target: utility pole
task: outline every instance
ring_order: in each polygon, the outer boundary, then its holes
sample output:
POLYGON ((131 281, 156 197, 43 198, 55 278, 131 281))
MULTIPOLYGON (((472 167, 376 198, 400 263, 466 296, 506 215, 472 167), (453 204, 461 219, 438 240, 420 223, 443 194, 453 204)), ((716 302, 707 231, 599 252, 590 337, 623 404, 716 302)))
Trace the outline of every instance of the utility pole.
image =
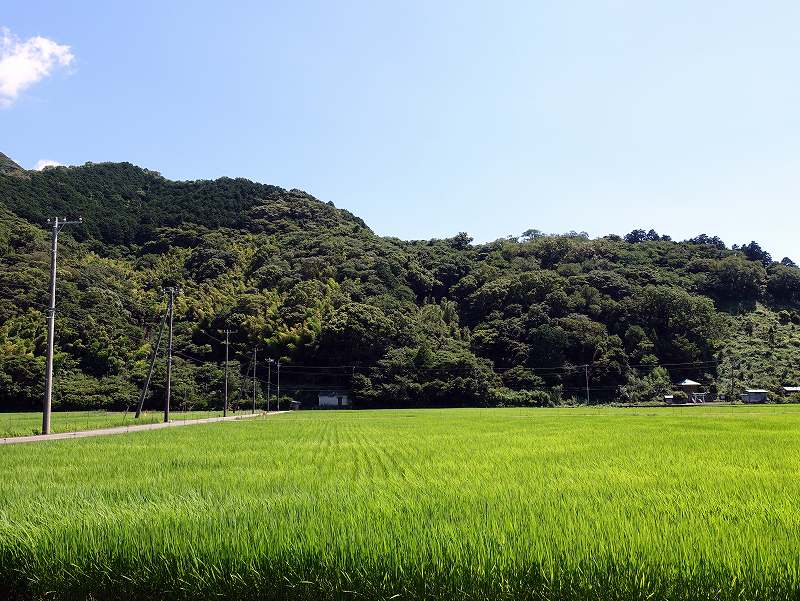
POLYGON ((56 309, 56 288, 57 256, 58 235, 63 226, 83 223, 81 218, 69 222, 65 217, 60 220, 57 216, 54 220, 48 219, 47 223, 52 225, 51 261, 50 278, 50 302, 47 314, 48 328, 45 383, 45 394, 43 406, 42 435, 50 434, 52 397, 53 373, 54 338, 55 315, 56 309))
POLYGON ((589 378, 588 371, 588 365, 584 365, 585 374, 586 388, 586 395, 587 405, 590 404, 589 378))
POLYGON ((167 376, 164 410, 164 423, 169 422, 170 418, 171 375, 172 369, 173 337, 174 298, 177 291, 175 287, 170 287, 165 290, 169 294, 168 317, 168 343, 167 376))
POLYGON ((229 346, 229 335, 237 332, 226 327, 224 331, 226 337, 225 340, 226 349, 225 353, 224 386, 224 396, 223 417, 227 416, 228 408, 228 380, 229 346))
POLYGON ((276 363, 277 367, 277 411, 280 412, 280 363, 279 359, 276 363))
POLYGON ((267 396, 267 412, 268 414, 270 409, 271 391, 271 367, 274 362, 273 358, 268 358, 267 362, 268 366, 268 380, 267 385, 268 383, 267 396))
POLYGON ((151 354, 149 371, 140 395, 139 401, 135 415, 135 418, 139 418, 143 407, 143 403, 153 374, 155 362, 162 338, 165 325, 169 311, 169 309, 167 309, 162 317, 159 329, 159 333, 157 339, 156 344, 151 354))
POLYGON ((252 413, 254 414, 256 410, 256 393, 257 387, 256 389, 257 383, 256 378, 257 356, 257 348, 254 348, 253 353, 253 400, 252 413))

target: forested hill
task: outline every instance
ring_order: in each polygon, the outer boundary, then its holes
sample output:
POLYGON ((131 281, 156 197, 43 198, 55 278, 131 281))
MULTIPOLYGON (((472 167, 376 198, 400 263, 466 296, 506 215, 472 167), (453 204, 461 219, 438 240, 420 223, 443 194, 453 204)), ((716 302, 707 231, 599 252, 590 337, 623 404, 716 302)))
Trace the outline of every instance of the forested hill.
MULTIPOLYGON (((707 234, 681 243, 643 230, 591 240, 582 234, 546 235, 530 229, 524 235, 477 246, 465 233, 448 239, 410 242, 376 236, 358 217, 304 193, 238 179, 176 182, 127 163, 48 168, 40 172, 26 171, 0 154, 0 409, 39 407, 42 392, 50 234, 42 224, 51 216, 83 217, 86 223, 63 230, 60 253, 55 403, 61 407, 125 407, 136 398, 165 303, 161 288, 174 284, 182 288, 176 304, 174 406, 198 407, 221 404, 224 327, 232 329, 233 397, 248 397, 252 388, 238 376, 250 372, 253 349, 258 348, 258 395, 266 395, 266 358, 281 360, 281 393, 311 404, 318 390, 352 390, 359 403, 369 406, 494 405, 546 404, 585 400, 587 375, 591 402, 656 400, 686 376, 704 383, 713 393, 800 383, 800 271, 789 259, 776 263, 755 242, 732 248, 707 234)), ((163 362, 159 362, 149 403, 159 405, 163 383, 163 362)))
POLYGON ((288 228, 329 227, 350 224, 366 229, 363 222, 345 211, 339 211, 301 191, 293 190, 288 192, 278 187, 253 183, 249 180, 224 178, 213 181, 176 182, 165 179, 155 172, 140 168, 128 163, 102 163, 76 168, 52 168, 15 177, 5 178, 0 184, 0 196, 10 210, 31 222, 43 224, 47 217, 80 214, 86 223, 72 233, 76 240, 95 239, 107 245, 142 244, 158 238, 158 228, 179 226, 191 223, 209 228, 232 228, 263 232, 275 232, 275 221, 288 228))
POLYGON ((2 153, 0 153, 0 174, 5 174, 10 173, 16 171, 23 171, 22 168, 8 157, 2 153))

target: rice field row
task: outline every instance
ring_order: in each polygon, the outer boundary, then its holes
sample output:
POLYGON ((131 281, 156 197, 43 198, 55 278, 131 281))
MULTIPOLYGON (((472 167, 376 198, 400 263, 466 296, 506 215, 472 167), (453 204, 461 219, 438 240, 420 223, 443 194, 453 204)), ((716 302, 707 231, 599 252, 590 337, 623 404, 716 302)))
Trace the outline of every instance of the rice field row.
MULTIPOLYGON (((159 411, 146 411, 136 420, 132 412, 88 411, 60 411, 51 413, 51 432, 55 433, 107 428, 127 425, 157 423, 163 421, 163 413, 159 411)), ((41 434, 42 414, 37 412, 0 413, 0 438, 35 435, 41 434)), ((177 411, 171 413, 171 420, 199 419, 209 417, 221 416, 223 411, 177 411)))
POLYGON ((110 437, 0 448, 0 598, 190 599, 220 597, 242 599, 800 599, 800 409, 791 406, 669 409, 520 409, 327 412, 300 412, 251 421, 222 423, 110 437))

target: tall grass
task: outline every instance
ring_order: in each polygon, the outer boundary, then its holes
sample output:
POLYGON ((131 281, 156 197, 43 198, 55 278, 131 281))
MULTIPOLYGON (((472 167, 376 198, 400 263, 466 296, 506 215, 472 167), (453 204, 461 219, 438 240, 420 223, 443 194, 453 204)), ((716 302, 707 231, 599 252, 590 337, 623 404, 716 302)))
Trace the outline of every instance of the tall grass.
POLYGON ((472 410, 297 413, 257 420, 141 433, 133 435, 0 448, 0 595, 39 598, 189 599, 219 597, 251 599, 800 599, 800 412, 797 407, 677 409, 472 410))

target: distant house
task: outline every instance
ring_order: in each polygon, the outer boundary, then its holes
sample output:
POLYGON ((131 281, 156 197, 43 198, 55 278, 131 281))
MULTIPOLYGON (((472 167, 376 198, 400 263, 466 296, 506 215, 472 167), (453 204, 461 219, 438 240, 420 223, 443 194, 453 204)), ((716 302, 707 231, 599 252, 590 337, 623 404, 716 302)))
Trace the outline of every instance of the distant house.
POLYGON ((694 403, 704 403, 706 399, 707 393, 701 393, 700 390, 702 386, 700 383, 689 379, 686 379, 677 385, 682 391, 686 393, 689 402, 694 403))
POLYGON ((781 391, 783 395, 789 395, 800 394, 800 386, 785 386, 783 387, 782 387, 781 391))
POLYGON ((336 391, 319 391, 318 398, 319 407, 325 407, 330 408, 351 406, 351 401, 347 392, 336 391))
POLYGON ((759 389, 748 389, 741 396, 742 401, 746 403, 762 403, 767 402, 768 398, 768 391, 759 389))

